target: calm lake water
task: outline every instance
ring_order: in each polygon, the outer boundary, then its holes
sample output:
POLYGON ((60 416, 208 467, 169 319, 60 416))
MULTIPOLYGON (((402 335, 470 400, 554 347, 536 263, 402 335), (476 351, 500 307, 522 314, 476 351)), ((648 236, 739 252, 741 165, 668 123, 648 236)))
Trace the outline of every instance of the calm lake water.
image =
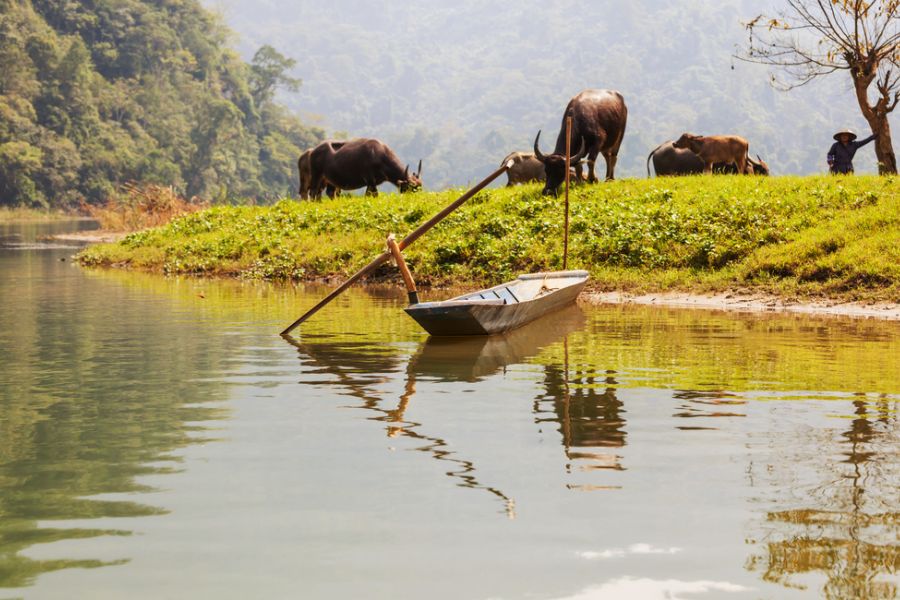
POLYGON ((55 225, 0 228, 0 598, 364 598, 417 599, 896 598, 900 587, 900 322, 637 308, 576 307, 503 338, 444 342, 428 339, 402 311, 400 290, 358 288, 312 319, 292 346, 275 334, 321 296, 324 289, 163 277, 79 268, 67 260, 75 251, 33 241, 55 225))

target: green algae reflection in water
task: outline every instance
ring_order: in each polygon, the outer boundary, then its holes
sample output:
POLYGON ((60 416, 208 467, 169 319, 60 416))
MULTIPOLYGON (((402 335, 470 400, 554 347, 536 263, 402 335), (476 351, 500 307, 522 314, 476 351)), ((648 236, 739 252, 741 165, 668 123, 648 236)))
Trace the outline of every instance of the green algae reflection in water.
POLYGON ((28 551, 38 545, 102 536, 128 536, 133 532, 109 524, 109 518, 165 515, 166 509, 147 504, 140 493, 151 490, 140 478, 178 471, 178 449, 205 439, 208 422, 221 418, 221 410, 208 404, 221 400, 220 388, 194 382, 198 372, 217 370, 227 352, 207 336, 202 327, 185 326, 165 303, 148 302, 115 285, 85 285, 81 273, 63 260, 72 251, 31 248, 32 240, 25 238, 21 245, 0 249, 0 298, 0 347, 5 348, 0 376, 0 589, 28 586, 42 573, 73 567, 86 568, 127 563, 127 556, 111 560, 29 558, 28 551), (91 521, 104 523, 92 528, 91 521))

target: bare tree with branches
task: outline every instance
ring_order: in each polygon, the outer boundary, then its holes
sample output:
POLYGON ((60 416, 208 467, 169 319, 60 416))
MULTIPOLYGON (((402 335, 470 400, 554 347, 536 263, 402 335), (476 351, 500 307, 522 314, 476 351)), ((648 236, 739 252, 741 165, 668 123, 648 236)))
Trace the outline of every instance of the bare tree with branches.
POLYGON ((897 174, 897 162, 893 149, 888 116, 900 103, 900 0, 786 0, 787 7, 775 16, 760 15, 746 24, 750 38, 747 50, 737 58, 747 61, 776 67, 788 77, 780 80, 773 74, 773 84, 786 91, 802 86, 819 77, 841 71, 849 71, 860 109, 874 134, 878 134, 875 148, 881 174, 897 174), (876 95, 870 98, 870 87, 874 82, 876 95))

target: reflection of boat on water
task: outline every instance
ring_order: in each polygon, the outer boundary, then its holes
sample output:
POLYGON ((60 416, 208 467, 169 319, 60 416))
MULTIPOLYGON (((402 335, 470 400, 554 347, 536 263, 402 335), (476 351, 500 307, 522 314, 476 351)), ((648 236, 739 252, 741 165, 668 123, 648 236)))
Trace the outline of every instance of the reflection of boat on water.
POLYGON ((401 371, 405 359, 407 377, 447 381, 477 381, 511 365, 520 364, 537 355, 545 348, 563 340, 565 336, 583 327, 586 318, 580 308, 572 304, 540 321, 502 335, 471 337, 430 337, 406 360, 402 347, 363 341, 299 341, 285 335, 286 340, 300 350, 301 356, 307 363, 309 358, 321 370, 346 379, 347 375, 354 374, 353 380, 368 381, 383 380, 386 374, 401 371))
POLYGON ((513 364, 520 364, 540 353, 542 349, 562 340, 566 335, 583 327, 585 320, 583 312, 574 304, 547 316, 538 323, 532 323, 502 335, 469 337, 430 337, 410 361, 409 369, 415 376, 455 381, 477 381, 513 364))
POLYGON ((460 336, 497 334, 511 331, 573 303, 587 282, 588 275, 587 271, 562 271, 521 275, 515 280, 488 289, 466 294, 446 301, 421 303, 408 306, 405 311, 433 336, 460 336))
MULTIPOLYGON (((566 343, 564 365, 544 365, 544 393, 535 400, 533 410, 537 424, 557 423, 567 462, 565 471, 584 473, 599 471, 625 471, 617 450, 626 445, 625 412, 624 403, 617 397, 615 373, 610 371, 601 375, 577 366, 570 370, 566 343)), ((569 484, 568 488, 583 491, 618 489, 617 485, 569 484)))
POLYGON ((585 317, 578 307, 572 306, 535 325, 524 327, 504 336, 454 339, 429 338, 407 359, 403 392, 395 406, 386 407, 382 396, 376 386, 391 379, 394 373, 401 373, 404 354, 401 346, 386 346, 363 342, 322 341, 300 342, 286 335, 287 340, 298 349, 302 363, 315 366, 310 372, 317 374, 328 373, 336 378, 331 382, 362 401, 361 408, 374 412, 373 420, 385 423, 388 438, 402 436, 423 442, 416 450, 430 454, 434 459, 455 464, 455 468, 446 472, 462 487, 484 490, 502 500, 507 516, 514 517, 514 501, 498 488, 483 484, 477 479, 475 462, 458 457, 458 452, 451 450, 445 439, 421 432, 424 424, 407 420, 405 413, 417 390, 418 377, 425 381, 476 381, 495 373, 508 365, 522 363, 583 325, 585 317))

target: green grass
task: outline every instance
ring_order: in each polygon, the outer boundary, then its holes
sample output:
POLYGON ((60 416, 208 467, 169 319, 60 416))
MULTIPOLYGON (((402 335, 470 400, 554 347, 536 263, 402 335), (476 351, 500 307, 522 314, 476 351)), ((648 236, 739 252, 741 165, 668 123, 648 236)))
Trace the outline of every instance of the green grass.
MULTIPOLYGON (((846 299, 900 301, 900 182, 893 178, 863 177, 699 177, 620 181, 573 189, 569 267, 589 269, 596 287, 641 292, 670 290, 713 291, 746 288, 789 296, 825 296, 846 299)), ((78 256, 83 265, 122 266, 171 273, 196 273, 261 278, 310 279, 349 275, 382 251, 387 233, 404 235, 459 195, 461 190, 400 196, 388 193, 377 198, 347 197, 315 204, 283 201, 271 207, 216 207, 177 219, 165 226, 129 235, 121 243, 90 247, 78 256)), ((427 284, 482 284, 496 282, 522 272, 562 268, 563 198, 542 197, 538 185, 482 192, 404 253, 418 281, 427 284)), ((394 276, 393 269, 385 266, 379 275, 394 276)))

